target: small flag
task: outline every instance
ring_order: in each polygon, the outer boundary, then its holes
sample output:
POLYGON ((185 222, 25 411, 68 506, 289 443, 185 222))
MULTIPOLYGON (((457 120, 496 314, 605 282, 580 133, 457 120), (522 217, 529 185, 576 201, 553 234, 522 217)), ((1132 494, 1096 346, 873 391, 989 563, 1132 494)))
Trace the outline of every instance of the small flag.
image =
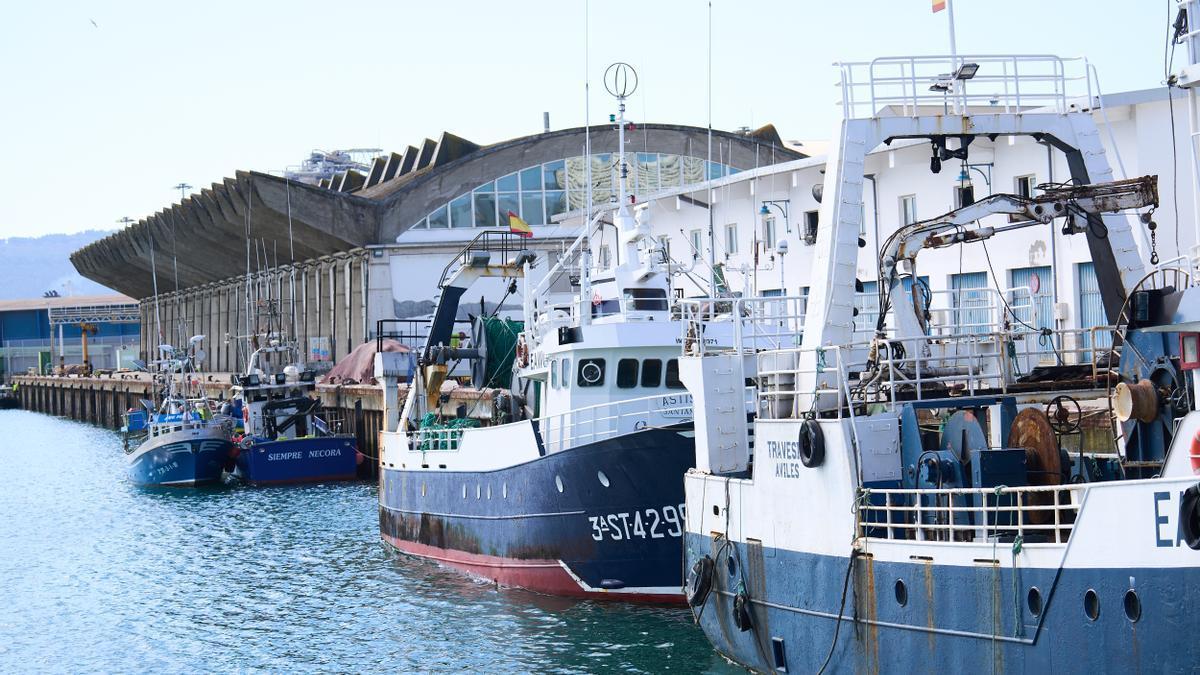
POLYGON ((935 13, 946 9, 946 4, 947 0, 932 0, 932 12, 935 13))
POLYGON ((512 211, 508 211, 509 225, 510 233, 519 235, 524 238, 533 238, 533 232, 528 224, 512 211))

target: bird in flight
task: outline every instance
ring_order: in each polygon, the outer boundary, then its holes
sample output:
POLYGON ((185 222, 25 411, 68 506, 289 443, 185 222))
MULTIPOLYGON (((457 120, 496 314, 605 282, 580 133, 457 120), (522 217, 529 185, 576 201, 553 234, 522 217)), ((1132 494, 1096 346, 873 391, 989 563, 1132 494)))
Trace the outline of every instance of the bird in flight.
POLYGON ((98 28, 98 25, 94 19, 89 19, 89 20, 94 27, 98 28))

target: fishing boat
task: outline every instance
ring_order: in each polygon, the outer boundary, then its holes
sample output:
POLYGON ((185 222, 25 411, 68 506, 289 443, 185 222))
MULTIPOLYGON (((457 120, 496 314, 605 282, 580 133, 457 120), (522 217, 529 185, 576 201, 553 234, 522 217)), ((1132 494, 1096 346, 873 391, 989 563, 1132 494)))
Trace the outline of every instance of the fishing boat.
POLYGON ((7 385, 0 385, 0 410, 7 409, 14 409, 20 407, 20 401, 13 386, 7 385))
MULTIPOLYGON (((498 584, 561 596, 682 603, 680 553, 683 530, 683 474, 694 462, 691 401, 678 376, 680 322, 670 307, 671 269, 660 243, 648 234, 648 211, 634 211, 622 191, 618 205, 598 213, 556 263, 550 265, 525 248, 522 237, 507 231, 484 231, 446 269, 430 331, 414 369, 405 354, 378 352, 375 375, 385 384, 385 419, 380 441, 379 517, 382 540, 399 552, 429 559, 498 584), (453 340, 452 329, 463 293, 482 277, 521 285, 522 320, 479 316, 469 342, 453 340), (620 239, 619 255, 592 265, 592 239, 614 225, 620 239), (447 375, 459 361, 473 363, 471 382, 460 383, 447 375)), ((624 168, 624 131, 618 160, 624 168)), ((623 98, 617 118, 623 131, 623 98)))
POLYGON ((888 57, 840 67, 846 115, 828 162, 806 316, 787 315, 787 298, 738 298, 729 313, 714 314, 701 302, 683 302, 685 335, 702 335, 724 324, 736 325, 734 345, 724 350, 697 340, 685 345, 681 376, 695 399, 697 462, 685 478, 687 595, 696 620, 720 654, 756 672, 848 671, 1184 672, 1200 664, 1200 645, 1178 636, 1200 601, 1200 381, 1200 294, 1189 259, 1158 265, 1152 214, 1158 200, 1155 176, 1114 181, 1091 115, 1068 104, 1064 60, 1045 56, 888 57), (864 156, 879 144, 917 138, 933 147, 932 170, 950 158, 967 162, 971 140, 1017 135, 1044 139, 1067 159, 1071 183, 1042 186, 1038 195, 994 194, 943 215, 901 227, 882 245, 876 320, 866 342, 855 343, 854 295, 864 156), (953 246, 984 246, 1014 230, 1053 225, 1065 236, 1087 239, 1111 325, 1090 331, 1041 328, 1023 321, 1005 299, 988 323, 963 332, 938 324, 916 279, 921 252, 953 246), (741 383, 751 375, 755 414, 749 423, 741 413, 741 383), (956 72, 968 67, 984 81, 974 93, 956 72), (1138 226, 1149 229, 1150 264, 1137 245, 1138 226), (1085 417, 1102 419, 1101 433, 1080 434, 1085 417), (1036 347, 1051 343, 1052 357, 1036 347))
POLYGON ((162 396, 157 405, 143 400, 141 408, 127 411, 123 431, 127 456, 127 477, 137 486, 193 487, 220 482, 232 449, 233 420, 214 411, 214 403, 202 393, 192 395, 190 390, 196 349, 203 336, 195 336, 190 342, 192 349, 182 354, 167 344, 158 348, 164 358, 154 363, 156 384, 162 396))
POLYGON ((248 483, 257 485, 351 480, 356 478, 360 459, 355 436, 338 430, 341 423, 321 408, 320 399, 316 395, 315 371, 305 367, 298 357, 299 351, 293 343, 273 334, 265 336, 264 343, 252 352, 244 372, 233 377, 232 399, 223 406, 222 411, 241 421, 235 458, 234 476, 248 483))

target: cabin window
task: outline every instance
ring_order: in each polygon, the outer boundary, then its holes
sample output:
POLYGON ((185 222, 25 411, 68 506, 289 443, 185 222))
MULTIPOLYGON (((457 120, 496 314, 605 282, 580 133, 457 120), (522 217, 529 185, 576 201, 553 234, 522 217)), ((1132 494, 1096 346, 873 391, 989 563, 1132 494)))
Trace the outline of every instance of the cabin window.
POLYGON ((577 383, 579 387, 595 387, 604 385, 605 365, 605 359, 592 358, 594 359, 581 359, 579 363, 578 379, 577 383))
POLYGON ((671 359, 667 362, 666 373, 666 387, 670 389, 686 389, 679 377, 679 364, 678 359, 671 359))
POLYGON ((571 367, 571 362, 570 358, 565 358, 562 362, 560 380, 560 386, 563 388, 569 388, 570 374, 572 372, 571 367))
POLYGON ((627 358, 618 361, 617 384, 617 388, 632 388, 637 386, 638 380, 638 359, 627 358))
POLYGON ((593 299, 592 306, 592 317, 600 317, 620 314, 620 302, 616 299, 603 299, 598 302, 593 299))
POLYGON ((550 384, 551 388, 558 388, 558 360, 551 360, 550 365, 550 384))
POLYGON ((661 386, 662 376, 662 361, 659 359, 647 359, 642 362, 641 379, 641 386, 647 388, 657 388, 661 386))
POLYGON ((662 289, 629 288, 625 290, 626 309, 638 311, 668 311, 668 303, 666 291, 662 289))

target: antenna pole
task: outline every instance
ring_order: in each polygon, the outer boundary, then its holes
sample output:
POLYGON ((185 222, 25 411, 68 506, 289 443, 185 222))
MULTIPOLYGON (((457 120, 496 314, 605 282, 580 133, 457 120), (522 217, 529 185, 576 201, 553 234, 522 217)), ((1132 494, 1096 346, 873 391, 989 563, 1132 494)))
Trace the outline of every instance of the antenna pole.
POLYGON ((714 194, 712 184, 711 168, 712 160, 712 95, 712 4, 711 0, 707 3, 708 17, 708 52, 707 75, 707 105, 708 113, 707 136, 707 158, 705 170, 708 187, 708 203, 709 225, 708 229, 710 286, 710 296, 715 298, 717 282, 715 251, 715 217, 713 199, 714 194))

